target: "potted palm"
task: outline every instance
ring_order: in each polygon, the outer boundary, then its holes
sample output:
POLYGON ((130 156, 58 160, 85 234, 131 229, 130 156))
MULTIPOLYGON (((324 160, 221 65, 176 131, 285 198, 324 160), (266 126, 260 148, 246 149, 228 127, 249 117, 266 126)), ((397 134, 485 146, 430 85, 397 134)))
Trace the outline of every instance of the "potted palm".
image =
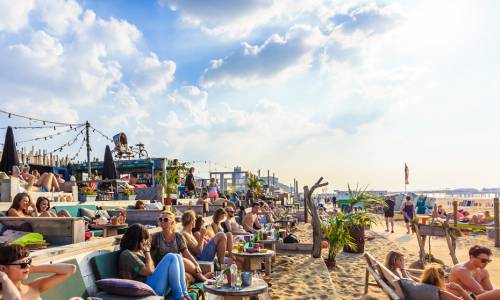
MULTIPOLYGON (((247 179, 247 186, 248 190, 252 193, 254 199, 258 199, 264 192, 263 185, 265 181, 257 176, 257 175, 250 173, 247 179)), ((248 198, 247 201, 249 200, 248 198)))
POLYGON ((340 213, 336 216, 328 215, 324 223, 323 221, 321 225, 324 237, 328 240, 328 256, 325 260, 325 264, 330 268, 336 267, 336 257, 345 246, 352 248, 356 247, 350 234, 350 226, 346 214, 340 213))
POLYGON ((357 210, 354 208, 360 207, 365 209, 369 209, 377 205, 385 206, 385 202, 382 198, 366 192, 366 188, 362 189, 357 186, 353 191, 348 184, 349 199, 347 203, 350 209, 350 212, 346 214, 346 219, 349 224, 349 232, 356 247, 344 247, 344 252, 363 253, 364 251, 365 237, 365 229, 376 223, 378 220, 376 216, 364 210, 357 210))

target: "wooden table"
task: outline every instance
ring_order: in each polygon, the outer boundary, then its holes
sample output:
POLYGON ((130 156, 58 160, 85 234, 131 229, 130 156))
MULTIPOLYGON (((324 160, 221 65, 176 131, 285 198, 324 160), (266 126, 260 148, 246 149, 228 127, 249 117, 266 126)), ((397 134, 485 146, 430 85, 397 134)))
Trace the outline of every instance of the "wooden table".
POLYGON ((105 224, 103 225, 92 225, 91 227, 94 229, 102 229, 103 231, 103 237, 107 237, 114 236, 118 235, 118 229, 128 228, 128 224, 115 224, 117 225, 111 224, 105 224))
POLYGON ((212 284, 205 285, 206 292, 214 295, 223 296, 223 299, 243 299, 247 298, 261 294, 266 293, 268 289, 267 283, 263 279, 253 277, 252 280, 252 285, 246 287, 242 287, 242 288, 238 290, 233 288, 227 284, 220 287, 216 287, 212 284))
POLYGON ((279 220, 275 221, 275 223, 279 223, 280 225, 284 225, 286 233, 289 233, 290 231, 290 224, 294 221, 290 219, 286 220, 279 220))
POLYGON ((427 224, 427 221, 431 219, 433 217, 426 215, 417 215, 418 221, 418 223, 423 224, 427 224))
MULTIPOLYGON (((276 245, 281 241, 279 240, 271 239, 273 240, 263 240, 259 242, 265 245, 263 246, 267 249, 271 250, 276 253, 276 245)), ((275 253, 272 257, 272 261, 270 262, 274 263, 275 261, 276 256, 275 253)))
POLYGON ((257 252, 255 253, 246 253, 248 252, 238 253, 237 251, 233 251, 233 254, 238 257, 242 257, 244 259, 243 268, 244 271, 253 272, 261 268, 261 259, 264 258, 265 260, 265 274, 270 276, 271 270, 271 260, 275 253, 273 250, 268 250, 264 253, 257 252))

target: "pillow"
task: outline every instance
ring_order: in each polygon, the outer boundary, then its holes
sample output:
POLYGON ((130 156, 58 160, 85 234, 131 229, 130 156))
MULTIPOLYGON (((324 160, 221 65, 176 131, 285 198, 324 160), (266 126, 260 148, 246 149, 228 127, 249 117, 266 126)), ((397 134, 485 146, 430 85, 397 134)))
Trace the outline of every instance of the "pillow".
POLYGON ((153 289, 146 284, 142 282, 133 280, 122 279, 116 278, 108 278, 96 281, 98 288, 108 293, 115 295, 132 297, 136 297, 156 295, 153 289))
POLYGON ((404 294, 404 300, 419 300, 423 299, 430 300, 440 300, 439 291, 439 287, 427 284, 418 283, 412 280, 403 278, 398 281, 404 294))
POLYGON ((96 211, 89 209, 80 207, 79 209, 80 211, 81 216, 84 217, 91 219, 95 219, 96 217, 96 211))
POLYGON ((96 210, 95 214, 97 215, 98 213, 101 217, 103 216, 108 219, 110 219, 111 218, 109 214, 106 210, 100 209, 102 210, 96 210))

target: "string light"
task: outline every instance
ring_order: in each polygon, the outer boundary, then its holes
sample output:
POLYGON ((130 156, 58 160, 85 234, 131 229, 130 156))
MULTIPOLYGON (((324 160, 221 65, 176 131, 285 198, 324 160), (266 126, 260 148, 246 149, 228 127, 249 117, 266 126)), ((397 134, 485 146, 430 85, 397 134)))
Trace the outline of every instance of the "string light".
MULTIPOLYGON (((15 144, 17 144, 29 142, 34 141, 42 140, 47 140, 47 138, 53 139, 51 138, 56 135, 60 135, 64 133, 70 132, 73 129, 69 129, 67 130, 61 131, 53 134, 42 137, 38 137, 30 139, 20 141, 15 144)), ((81 124, 80 128, 82 126, 81 124)))
POLYGON ((85 125, 83 124, 66 123, 62 122, 52 121, 40 119, 35 118, 18 114, 10 112, 5 111, 0 109, 0 113, 2 113, 7 114, 10 119, 13 116, 20 118, 23 118, 32 121, 32 120, 35 121, 42 122, 44 126, 45 125, 48 123, 50 124, 61 125, 69 126, 71 125, 76 126, 85 125))

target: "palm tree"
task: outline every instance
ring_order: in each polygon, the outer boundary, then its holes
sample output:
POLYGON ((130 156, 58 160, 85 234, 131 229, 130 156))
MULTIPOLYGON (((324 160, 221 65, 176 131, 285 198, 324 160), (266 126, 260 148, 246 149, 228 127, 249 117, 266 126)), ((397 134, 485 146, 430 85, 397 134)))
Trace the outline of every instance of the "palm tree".
POLYGON ((376 205, 380 205, 385 206, 385 201, 382 197, 376 196, 366 192, 367 188, 362 189, 357 185, 353 191, 348 183, 348 190, 349 198, 347 203, 350 207, 352 212, 353 206, 362 206, 365 208, 370 208, 376 205))
POLYGON ((249 190, 253 193, 256 198, 260 197, 261 193, 262 195, 264 191, 262 186, 265 182, 264 180, 258 177, 258 176, 251 173, 250 172, 247 181, 247 186, 249 190))

